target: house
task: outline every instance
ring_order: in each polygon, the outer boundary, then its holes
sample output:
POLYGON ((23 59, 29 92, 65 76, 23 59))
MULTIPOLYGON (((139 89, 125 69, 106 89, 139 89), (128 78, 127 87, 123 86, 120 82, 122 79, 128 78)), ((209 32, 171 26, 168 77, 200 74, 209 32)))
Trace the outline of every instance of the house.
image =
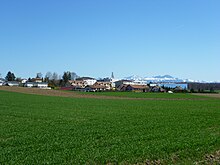
POLYGON ((166 90, 159 86, 155 86, 151 88, 150 91, 153 92, 166 92, 166 90))
POLYGON ((24 85, 24 87, 28 87, 29 88, 34 87, 35 83, 33 82, 26 82, 24 85))
POLYGON ((107 90, 111 90, 112 88, 112 82, 108 81, 98 81, 93 85, 98 85, 105 86, 107 90))
POLYGON ((96 79, 89 77, 80 77, 82 78, 78 78, 75 80, 71 80, 69 81, 72 86, 77 86, 81 88, 84 88, 89 85, 93 85, 98 81, 96 79))
POLYGON ((116 88, 118 88, 122 85, 134 85, 134 81, 130 80, 121 80, 114 82, 116 88))
POLYGON ((15 81, 8 81, 4 83, 4 85, 9 86, 19 86, 19 82, 15 81))
POLYGON ((1 87, 4 83, 6 81, 2 78, 0 78, 0 85, 1 87))
POLYGON ((87 87, 86 81, 80 80, 69 80, 69 82, 71 85, 72 86, 83 88, 85 88, 86 85, 87 87))
POLYGON ((88 85, 92 85, 96 83, 98 81, 96 79, 89 77, 82 77, 75 80, 81 80, 87 83, 84 84, 88 85))
POLYGON ((146 85, 127 85, 125 88, 126 91, 142 92, 148 92, 149 91, 149 87, 146 85))
POLYGON ((84 91, 89 92, 94 92, 101 91, 105 91, 106 89, 106 87, 102 85, 95 84, 93 85, 89 85, 85 87, 84 91))
POLYGON ((46 88, 44 89, 48 88, 49 90, 48 85, 48 83, 44 82, 38 82, 40 83, 36 83, 36 87, 39 88, 46 88))
POLYGON ((41 83, 43 82, 42 78, 34 78, 33 77, 32 82, 41 83))
POLYGON ((26 79, 21 79, 21 83, 24 84, 29 80, 26 79))
POLYGON ((33 88, 37 88, 50 89, 48 86, 48 83, 44 82, 26 82, 24 86, 24 87, 33 88))

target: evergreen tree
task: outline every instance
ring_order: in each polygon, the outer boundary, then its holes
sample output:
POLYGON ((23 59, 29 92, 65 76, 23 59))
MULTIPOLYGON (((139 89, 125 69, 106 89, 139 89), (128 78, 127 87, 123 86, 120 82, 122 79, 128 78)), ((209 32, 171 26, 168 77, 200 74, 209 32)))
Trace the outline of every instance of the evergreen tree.
POLYGON ((8 81, 15 81, 15 77, 16 78, 14 74, 15 73, 13 73, 9 71, 6 76, 5 79, 8 81))
POLYGON ((66 73, 65 71, 62 77, 64 85, 66 85, 69 80, 71 80, 71 74, 68 70, 66 73))

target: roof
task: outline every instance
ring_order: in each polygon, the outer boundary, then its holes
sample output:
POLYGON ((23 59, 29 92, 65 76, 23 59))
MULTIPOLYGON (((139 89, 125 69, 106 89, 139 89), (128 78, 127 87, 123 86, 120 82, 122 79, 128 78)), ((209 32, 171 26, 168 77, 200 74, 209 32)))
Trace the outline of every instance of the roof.
POLYGON ((111 84, 111 82, 102 81, 98 81, 94 84, 111 84))
POLYGON ((127 85, 130 86, 133 88, 138 89, 143 89, 150 88, 146 85, 127 85))
POLYGON ((7 81, 7 83, 14 84, 19 84, 19 82, 15 81, 7 81))
POLYGON ((77 81, 90 80, 96 80, 94 78, 88 77, 81 77, 76 79, 77 81))
POLYGON ((86 83, 82 80, 69 80, 69 83, 80 83, 78 82, 82 83, 86 83))
POLYGON ((134 82, 131 80, 117 80, 119 81, 115 81, 118 82, 134 82))

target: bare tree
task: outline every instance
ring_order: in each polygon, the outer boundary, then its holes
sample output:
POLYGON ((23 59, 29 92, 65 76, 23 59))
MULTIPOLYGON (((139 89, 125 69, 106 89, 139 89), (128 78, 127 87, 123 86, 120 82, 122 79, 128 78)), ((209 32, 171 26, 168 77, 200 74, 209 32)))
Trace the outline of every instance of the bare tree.
POLYGON ((38 74, 37 72, 36 78, 42 78, 43 76, 41 72, 39 72, 38 74))
POLYGON ((71 78, 71 80, 74 80, 79 77, 75 72, 70 72, 71 78))
POLYGON ((52 80, 58 80, 58 75, 55 71, 52 75, 52 80))
POLYGON ((48 82, 50 81, 48 80, 52 80, 52 76, 53 76, 51 72, 47 72, 45 76, 45 81, 48 82))

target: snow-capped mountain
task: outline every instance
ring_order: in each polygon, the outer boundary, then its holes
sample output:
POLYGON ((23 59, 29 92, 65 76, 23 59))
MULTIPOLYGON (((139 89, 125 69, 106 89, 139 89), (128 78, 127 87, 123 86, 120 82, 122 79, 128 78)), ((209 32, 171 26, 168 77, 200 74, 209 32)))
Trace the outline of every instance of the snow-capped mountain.
POLYGON ((169 75, 163 75, 165 76, 158 75, 160 76, 154 76, 154 78, 171 78, 172 80, 173 77, 169 75))
POLYGON ((183 80, 178 78, 175 78, 169 75, 165 75, 163 76, 159 76, 149 77, 145 77, 144 80, 148 82, 183 82, 183 80))
POLYGON ((139 81, 143 81, 144 80, 143 77, 136 75, 131 75, 133 76, 125 77, 122 79, 128 80, 139 81))
POLYGON ((136 75, 131 75, 133 76, 126 77, 123 79, 136 81, 140 81, 144 82, 143 81, 147 83, 151 82, 156 83, 162 82, 165 83, 172 83, 187 82, 199 82, 199 81, 188 79, 184 79, 176 78, 172 76, 168 75, 166 75, 160 76, 162 75, 157 76, 147 77, 143 77, 136 75))

